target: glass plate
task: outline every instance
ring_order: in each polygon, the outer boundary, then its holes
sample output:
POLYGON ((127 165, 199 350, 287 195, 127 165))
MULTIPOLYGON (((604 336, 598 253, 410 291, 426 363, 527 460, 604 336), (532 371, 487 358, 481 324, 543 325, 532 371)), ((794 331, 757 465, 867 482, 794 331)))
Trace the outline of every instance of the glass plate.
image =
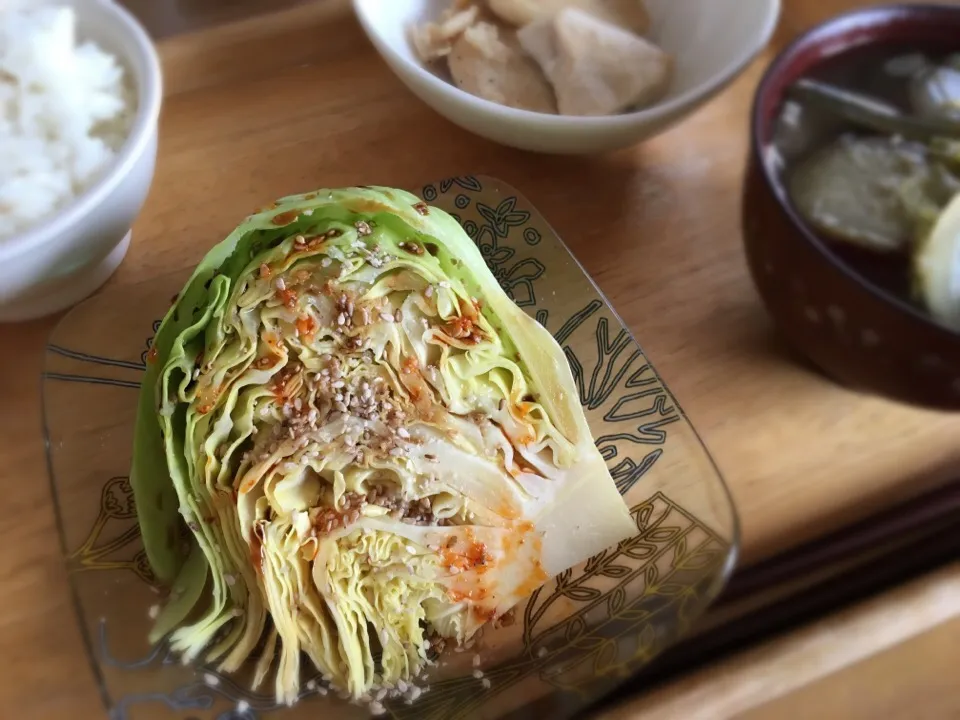
MULTIPOLYGON (((637 524, 637 535, 551 580, 516 611, 514 625, 486 632, 478 644, 489 689, 472 675, 472 653, 449 653, 431 677, 429 690, 414 705, 388 705, 388 717, 424 720, 461 720, 543 716, 566 719, 605 694, 677 640, 718 594, 734 565, 737 549, 737 520, 727 489, 689 421, 621 321, 543 218, 507 184, 485 177, 459 177, 423 187, 423 199, 454 214, 481 250, 491 270, 513 299, 553 333, 568 357, 594 437, 637 524)), ((242 677, 221 676, 212 668, 182 666, 164 647, 148 647, 149 609, 160 600, 141 544, 128 477, 137 391, 153 333, 188 274, 179 273, 97 295, 71 311, 54 331, 47 351, 43 395, 51 482, 75 605, 92 667, 112 719, 234 720, 364 717, 367 712, 337 700, 312 685, 293 709, 277 709, 269 686, 252 693, 242 677)))

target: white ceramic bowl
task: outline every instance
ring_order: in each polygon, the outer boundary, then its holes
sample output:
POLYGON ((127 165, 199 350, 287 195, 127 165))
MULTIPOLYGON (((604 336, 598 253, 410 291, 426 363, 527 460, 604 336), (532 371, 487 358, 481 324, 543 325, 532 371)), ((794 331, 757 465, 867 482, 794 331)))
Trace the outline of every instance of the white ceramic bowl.
MULTIPOLYGON (((153 178, 157 147, 157 126, 162 94, 160 65, 155 49, 148 35, 132 15, 112 0, 44 0, 44 4, 70 5, 76 10, 79 39, 92 39, 120 59, 131 76, 137 91, 137 112, 129 135, 113 163, 94 185, 50 217, 39 222, 21 234, 0 240, 0 322, 22 321, 57 312, 83 299, 106 281, 123 259, 130 242, 130 227, 143 205, 153 178)), ((38 0, 23 0, 21 4, 38 5, 38 0)))
POLYGON ((411 91, 446 118, 468 130, 499 143, 528 150, 552 153, 578 154, 600 152, 625 147, 654 136, 693 112, 737 77, 768 42, 776 26, 781 6, 780 0, 645 0, 652 18, 652 38, 676 59, 675 77, 669 95, 655 107, 611 117, 563 117, 509 108, 469 95, 421 65, 409 42, 408 27, 437 17, 452 0, 353 0, 355 11, 367 35, 390 67, 411 91))

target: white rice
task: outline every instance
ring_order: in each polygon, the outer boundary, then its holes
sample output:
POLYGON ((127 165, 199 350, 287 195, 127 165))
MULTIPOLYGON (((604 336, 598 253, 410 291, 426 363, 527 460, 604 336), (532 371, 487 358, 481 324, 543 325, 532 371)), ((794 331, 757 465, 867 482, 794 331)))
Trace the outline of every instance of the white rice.
POLYGON ((92 42, 76 42, 76 18, 72 8, 47 6, 29 9, 0 10, 0 242, 27 229, 58 210, 93 184, 112 163, 129 130, 135 99, 119 60, 92 42))

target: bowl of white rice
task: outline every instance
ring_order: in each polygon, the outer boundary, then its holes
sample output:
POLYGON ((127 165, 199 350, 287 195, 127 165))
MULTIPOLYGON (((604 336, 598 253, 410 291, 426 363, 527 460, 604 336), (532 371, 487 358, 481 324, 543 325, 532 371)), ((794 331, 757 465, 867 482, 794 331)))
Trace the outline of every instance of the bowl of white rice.
POLYGON ((130 244, 130 229, 145 200, 153 177, 157 150, 157 125, 162 95, 160 65, 153 43, 136 20, 113 0, 0 0, 0 322, 20 321, 51 314, 71 306, 99 288, 119 266, 130 244))

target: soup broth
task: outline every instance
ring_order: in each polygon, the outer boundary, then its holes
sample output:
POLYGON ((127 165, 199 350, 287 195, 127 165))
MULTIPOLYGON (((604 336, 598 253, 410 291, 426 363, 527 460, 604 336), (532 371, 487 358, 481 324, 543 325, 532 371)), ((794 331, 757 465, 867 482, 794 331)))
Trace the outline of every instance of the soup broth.
POLYGON ((789 88, 775 125, 767 157, 786 190, 794 207, 835 256, 875 286, 933 314, 936 319, 960 331, 960 282, 956 293, 957 323, 945 317, 924 281, 924 267, 938 264, 927 238, 940 231, 946 208, 960 196, 960 52, 933 52, 903 45, 870 46, 846 52, 819 65, 789 88))

